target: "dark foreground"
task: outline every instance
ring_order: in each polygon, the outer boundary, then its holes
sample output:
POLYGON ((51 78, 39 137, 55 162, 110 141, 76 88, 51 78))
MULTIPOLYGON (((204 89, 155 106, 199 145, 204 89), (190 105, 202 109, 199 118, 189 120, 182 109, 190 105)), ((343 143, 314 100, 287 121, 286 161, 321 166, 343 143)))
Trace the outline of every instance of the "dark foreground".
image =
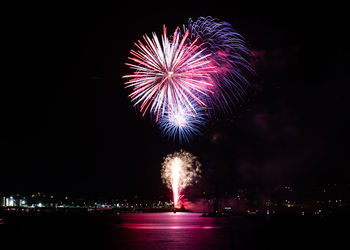
POLYGON ((311 216, 275 216, 268 219, 264 216, 258 217, 234 216, 219 218, 202 217, 196 213, 151 213, 121 214, 122 225, 116 224, 116 214, 99 213, 101 214, 63 214, 37 215, 19 219, 21 216, 13 217, 11 224, 0 225, 0 241, 14 249, 145 249, 270 249, 348 249, 349 220, 348 216, 327 217, 311 216))

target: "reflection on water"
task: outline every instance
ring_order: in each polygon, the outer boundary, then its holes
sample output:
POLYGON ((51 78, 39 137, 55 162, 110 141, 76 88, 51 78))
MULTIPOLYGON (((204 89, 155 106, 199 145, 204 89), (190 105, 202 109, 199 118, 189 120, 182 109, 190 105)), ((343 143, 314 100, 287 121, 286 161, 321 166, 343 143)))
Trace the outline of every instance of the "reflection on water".
POLYGON ((112 239, 109 244, 117 249, 205 249, 231 249, 229 233, 225 230, 227 223, 227 218, 222 218, 217 221, 215 218, 203 217, 198 213, 150 213, 128 214, 121 214, 122 224, 106 238, 112 239))
POLYGON ((216 226, 206 226, 192 225, 188 225, 174 226, 168 225, 150 224, 132 224, 126 223, 121 226, 121 228, 130 229, 217 229, 222 227, 216 226))
POLYGON ((0 225, 0 242, 13 242, 14 249, 26 249, 30 246, 35 246, 35 249, 94 249, 98 250, 111 249, 194 249, 260 249, 294 249, 339 249, 348 240, 347 231, 342 229, 350 223, 350 217, 320 218, 321 217, 292 216, 262 217, 232 216, 221 218, 202 217, 197 213, 125 213, 120 214, 122 224, 115 224, 116 218, 113 213, 81 214, 68 213, 64 214, 32 214, 26 219, 15 215, 17 224, 10 226, 0 225))
POLYGON ((122 215, 122 220, 123 222, 120 226, 121 229, 163 229, 212 229, 219 229, 223 227, 222 225, 213 225, 216 219, 212 218, 207 218, 200 217, 200 214, 194 213, 160 213, 138 214, 126 214, 122 215))

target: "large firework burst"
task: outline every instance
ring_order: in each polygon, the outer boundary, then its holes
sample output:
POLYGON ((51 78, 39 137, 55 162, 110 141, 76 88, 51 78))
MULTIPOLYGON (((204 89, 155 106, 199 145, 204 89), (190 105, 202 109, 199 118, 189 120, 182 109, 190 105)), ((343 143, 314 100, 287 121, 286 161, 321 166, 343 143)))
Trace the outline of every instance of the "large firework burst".
POLYGON ((245 94, 245 89, 248 84, 243 72, 251 70, 248 61, 249 50, 245 47, 243 39, 238 33, 234 32, 231 26, 225 22, 220 22, 211 17, 201 17, 196 21, 189 20, 188 25, 181 30, 177 28, 172 36, 168 39, 167 30, 163 25, 163 33, 160 38, 153 32, 152 37, 144 35, 142 41, 138 40, 135 44, 137 50, 131 50, 128 65, 133 70, 133 74, 122 76, 127 79, 126 86, 133 89, 129 97, 139 109, 143 116, 149 111, 151 115, 160 126, 163 132, 172 138, 188 141, 192 136, 200 133, 202 127, 205 123, 203 119, 209 117, 210 112, 217 110, 229 111, 234 103, 242 101, 245 94))

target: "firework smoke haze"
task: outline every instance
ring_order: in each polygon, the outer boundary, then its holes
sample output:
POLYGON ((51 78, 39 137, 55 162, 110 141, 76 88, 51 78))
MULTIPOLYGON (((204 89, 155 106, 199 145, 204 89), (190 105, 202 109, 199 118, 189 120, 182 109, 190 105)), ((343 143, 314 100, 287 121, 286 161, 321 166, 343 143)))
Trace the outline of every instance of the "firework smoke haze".
POLYGON ((161 174, 162 182, 167 185, 168 188, 172 190, 173 194, 174 207, 178 207, 180 201, 183 196, 182 193, 186 187, 190 186, 197 182, 201 176, 201 169, 200 171, 201 163, 196 159, 198 158, 194 156, 190 153, 182 150, 181 151, 170 154, 166 156, 162 164, 161 174))

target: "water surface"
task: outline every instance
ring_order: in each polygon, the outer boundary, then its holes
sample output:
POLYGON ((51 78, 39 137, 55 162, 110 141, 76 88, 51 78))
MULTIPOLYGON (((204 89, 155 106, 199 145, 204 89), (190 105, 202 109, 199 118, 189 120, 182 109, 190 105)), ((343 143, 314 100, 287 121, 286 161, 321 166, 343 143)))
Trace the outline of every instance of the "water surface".
POLYGON ((116 218, 114 213, 107 214, 103 213, 91 214, 52 214, 32 215, 26 218, 15 215, 15 225, 0 225, 0 242, 10 243, 12 249, 94 249, 99 250, 108 249, 188 249, 192 250, 201 249, 233 249, 237 250, 244 249, 279 249, 338 249, 347 243, 348 233, 347 229, 350 219, 342 217, 327 218, 292 216, 273 217, 269 218, 264 217, 231 216, 217 219, 204 217, 197 213, 181 213, 124 213, 120 214, 122 222, 119 226, 115 224, 116 218))

